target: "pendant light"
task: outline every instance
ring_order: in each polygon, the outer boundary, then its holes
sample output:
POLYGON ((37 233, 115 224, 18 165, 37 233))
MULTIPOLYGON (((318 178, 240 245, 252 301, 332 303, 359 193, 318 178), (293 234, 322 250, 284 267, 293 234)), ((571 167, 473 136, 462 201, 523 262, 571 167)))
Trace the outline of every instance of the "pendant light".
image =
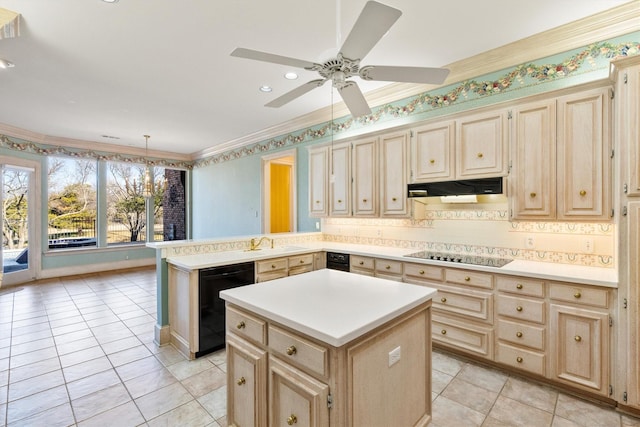
POLYGON ((143 135, 145 139, 145 162, 146 166, 144 176, 143 193, 143 197, 148 198, 152 197, 153 193, 153 184, 151 178, 151 174, 148 157, 148 139, 151 137, 148 135, 143 135))

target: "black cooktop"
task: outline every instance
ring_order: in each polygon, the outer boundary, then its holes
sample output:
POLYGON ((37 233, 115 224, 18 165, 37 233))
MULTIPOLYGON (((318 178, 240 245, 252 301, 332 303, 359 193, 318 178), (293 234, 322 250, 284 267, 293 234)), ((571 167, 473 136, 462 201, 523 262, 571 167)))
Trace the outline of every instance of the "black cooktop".
POLYGON ((452 254, 438 252, 422 251, 406 255, 404 256, 409 257, 432 260, 450 262, 455 263, 477 265, 484 266, 501 267, 512 261, 512 259, 500 258, 495 258, 489 257, 468 255, 452 254))

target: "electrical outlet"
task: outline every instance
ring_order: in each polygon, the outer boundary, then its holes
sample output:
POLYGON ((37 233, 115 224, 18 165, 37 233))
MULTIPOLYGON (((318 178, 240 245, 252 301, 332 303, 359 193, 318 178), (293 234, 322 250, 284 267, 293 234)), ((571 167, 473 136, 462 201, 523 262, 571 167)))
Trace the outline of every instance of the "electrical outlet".
POLYGON ((388 366, 390 367, 400 361, 401 355, 401 347, 399 346, 389 352, 388 359, 388 366))
POLYGON ((318 221, 316 221, 315 226, 316 230, 320 230, 320 222, 318 221))
POLYGON ((582 252, 587 254, 591 254, 594 253, 595 248, 594 247, 594 239, 592 238, 584 238, 582 242, 582 252))
POLYGON ((534 249, 535 247, 535 239, 533 235, 527 235, 525 239, 525 248, 530 249, 534 249))
POLYGON ((380 238, 382 238, 383 234, 381 229, 377 229, 376 232, 376 236, 380 238))

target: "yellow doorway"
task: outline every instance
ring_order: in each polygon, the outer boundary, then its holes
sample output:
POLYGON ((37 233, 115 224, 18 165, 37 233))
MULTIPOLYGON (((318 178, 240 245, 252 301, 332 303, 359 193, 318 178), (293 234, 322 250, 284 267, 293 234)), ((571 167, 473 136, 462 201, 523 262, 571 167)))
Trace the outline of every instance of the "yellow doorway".
POLYGON ((296 209, 295 154, 295 150, 289 150, 278 154, 263 157, 263 174, 264 178, 263 193, 264 206, 263 210, 264 214, 263 233, 287 233, 296 231, 296 209))

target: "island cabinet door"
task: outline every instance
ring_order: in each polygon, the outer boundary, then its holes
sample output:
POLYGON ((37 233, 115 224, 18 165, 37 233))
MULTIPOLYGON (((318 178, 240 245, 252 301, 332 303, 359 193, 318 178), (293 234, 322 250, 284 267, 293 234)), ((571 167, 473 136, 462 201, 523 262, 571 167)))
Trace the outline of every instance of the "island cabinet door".
POLYGON ((267 427, 267 356, 266 352, 241 339, 231 335, 227 335, 227 345, 226 349, 227 359, 227 421, 229 426, 243 427, 248 426, 267 427))
POLYGON ((329 425, 329 411, 328 404, 329 386, 307 375, 301 371, 287 364, 276 357, 270 356, 269 361, 269 403, 270 421, 269 426, 276 427, 296 426, 323 427, 329 425))

